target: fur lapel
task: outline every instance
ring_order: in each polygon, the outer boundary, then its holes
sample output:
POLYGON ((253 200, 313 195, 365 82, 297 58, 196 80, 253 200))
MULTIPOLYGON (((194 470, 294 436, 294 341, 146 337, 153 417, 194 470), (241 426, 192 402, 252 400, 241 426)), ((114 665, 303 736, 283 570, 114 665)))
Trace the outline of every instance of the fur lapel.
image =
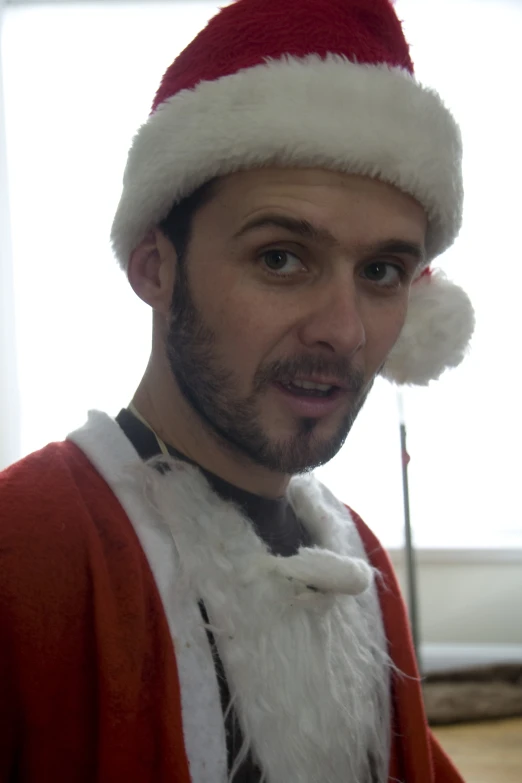
MULTIPOLYGON (((71 437, 90 456, 106 462, 101 471, 121 499, 144 545, 160 589, 174 639, 182 689, 184 731, 192 778, 199 783, 216 783, 225 779, 223 726, 216 730, 219 699, 206 638, 197 609, 197 600, 204 599, 245 738, 265 773, 267 783, 315 783, 322 779, 332 783, 363 783, 386 780, 389 760, 389 671, 384 634, 372 573, 349 512, 313 477, 294 478, 289 489, 289 500, 317 544, 290 558, 273 557, 237 508, 217 497, 199 471, 183 462, 161 459, 169 468, 158 472, 156 461, 145 466, 136 457, 118 466, 119 482, 97 444, 101 441, 86 435, 86 430, 71 437), (205 737, 213 740, 217 767, 200 761, 205 737), (161 530, 163 557, 151 545, 151 532, 161 530)), ((119 428, 111 419, 97 415, 95 423, 120 440, 119 428)))

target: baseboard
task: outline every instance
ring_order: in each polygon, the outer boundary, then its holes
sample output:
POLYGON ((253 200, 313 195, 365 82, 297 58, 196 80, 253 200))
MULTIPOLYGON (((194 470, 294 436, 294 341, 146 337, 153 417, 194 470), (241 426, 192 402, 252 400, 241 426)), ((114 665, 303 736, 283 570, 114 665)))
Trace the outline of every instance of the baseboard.
POLYGON ((522 645, 512 644, 502 644, 498 645, 486 644, 447 644, 423 643, 420 650, 422 673, 474 666, 487 665, 497 663, 522 663, 522 645))

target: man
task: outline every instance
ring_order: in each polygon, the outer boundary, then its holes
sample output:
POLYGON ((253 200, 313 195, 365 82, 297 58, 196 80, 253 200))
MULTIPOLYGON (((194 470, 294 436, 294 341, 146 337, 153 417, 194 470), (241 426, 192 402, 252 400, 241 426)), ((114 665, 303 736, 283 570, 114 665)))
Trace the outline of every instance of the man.
POLYGON ((131 405, 114 420, 94 412, 85 427, 11 467, 1 476, 0 581, 1 782, 221 783, 226 780, 278 783, 456 783, 460 778, 427 729, 404 608, 387 557, 369 530, 308 473, 338 452, 378 373, 400 383, 426 383, 461 360, 474 326, 467 296, 431 269, 430 262, 452 243, 459 229, 462 203, 459 130, 436 94, 417 84, 401 27, 388 0, 241 0, 223 9, 167 70, 149 118, 133 142, 113 231, 114 250, 136 293, 153 308, 153 344, 150 362, 131 405))

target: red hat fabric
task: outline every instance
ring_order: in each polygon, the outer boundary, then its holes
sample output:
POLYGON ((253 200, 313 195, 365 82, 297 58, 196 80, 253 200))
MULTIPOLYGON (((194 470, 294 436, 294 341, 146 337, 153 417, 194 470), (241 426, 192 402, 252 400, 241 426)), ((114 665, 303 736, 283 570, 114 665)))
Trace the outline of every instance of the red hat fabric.
POLYGON ((376 65, 385 63, 393 67, 403 68, 412 74, 413 66, 401 26, 389 0, 359 0, 352 2, 345 0, 282 0, 278 2, 263 0, 248 0, 248 2, 235 2, 223 9, 176 59, 166 72, 153 104, 153 112, 163 102, 182 90, 195 88, 200 81, 212 81, 264 63, 268 59, 278 60, 289 56, 301 59, 314 54, 324 59, 331 54, 342 55, 355 62, 376 65))
MULTIPOLYGON (((113 225, 111 242, 122 268, 141 239, 168 214, 172 206, 211 178, 245 169, 267 166, 328 168, 380 179, 413 196, 425 209, 428 219, 426 246, 428 263, 452 244, 460 228, 462 212, 461 141, 458 126, 436 93, 418 84, 401 26, 390 0, 237 0, 219 12, 168 68, 154 101, 151 115, 135 136, 128 158, 121 198, 113 225)), ((428 335, 421 338, 424 360, 418 373, 410 362, 405 370, 401 345, 383 375, 399 383, 425 383, 461 361, 473 329, 473 311, 464 292, 458 298, 459 316, 450 335, 439 322, 433 349, 428 335), (429 352, 436 358, 430 368, 429 352)), ((412 286, 412 297, 430 290, 430 314, 421 306, 414 326, 406 322, 405 331, 420 337, 419 328, 432 332, 438 317, 433 309, 435 289, 442 284, 440 296, 447 297, 452 284, 435 275, 412 286)), ((409 356, 419 353, 409 339, 409 356)))

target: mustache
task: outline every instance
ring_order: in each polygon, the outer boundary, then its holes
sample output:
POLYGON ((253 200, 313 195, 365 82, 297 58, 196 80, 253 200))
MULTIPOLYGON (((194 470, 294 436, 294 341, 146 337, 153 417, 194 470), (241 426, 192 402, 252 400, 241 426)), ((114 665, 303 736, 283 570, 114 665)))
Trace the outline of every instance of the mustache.
POLYGON ((353 367, 350 360, 339 357, 335 358, 320 356, 303 355, 286 359, 277 360, 262 367, 257 371, 253 381, 256 392, 269 383, 287 381, 298 376, 323 376, 336 379, 351 392, 359 393, 364 389, 365 381, 363 372, 353 367))

